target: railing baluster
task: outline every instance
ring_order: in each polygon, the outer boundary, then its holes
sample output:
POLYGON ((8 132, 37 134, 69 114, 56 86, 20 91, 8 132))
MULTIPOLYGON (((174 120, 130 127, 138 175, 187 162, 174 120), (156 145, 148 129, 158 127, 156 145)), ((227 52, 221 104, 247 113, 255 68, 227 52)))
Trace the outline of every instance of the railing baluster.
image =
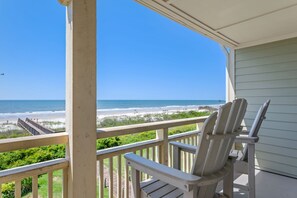
POLYGON ((171 167, 173 167, 174 159, 174 149, 172 145, 171 147, 171 167))
POLYGON ((99 168, 99 198, 104 198, 104 163, 102 159, 100 159, 98 164, 99 168))
POLYGON ((171 164, 172 158, 171 153, 172 155, 171 145, 168 145, 168 166, 171 167, 173 166, 171 165, 172 163, 171 164))
MULTIPOLYGON (((187 158, 188 164, 187 165, 188 167, 187 172, 189 173, 191 170, 191 162, 190 155, 191 157, 190 153, 187 152, 187 158)), ((189 136, 188 140, 188 144, 191 144, 191 140, 190 142, 191 138, 189 136)))
POLYGON ((63 198, 68 198, 68 168, 64 168, 63 171, 63 198))
POLYGON ((149 148, 146 148, 146 159, 149 159, 149 148))
POLYGON ((110 157, 109 160, 109 198, 112 198, 113 196, 113 157, 110 157))
POLYGON ((117 170, 118 168, 117 173, 117 183, 118 181, 117 185, 118 189, 117 190, 117 197, 120 198, 121 198, 121 194, 122 180, 122 174, 121 176, 122 169, 121 171, 122 167, 121 160, 121 155, 118 155, 118 160, 117 158, 118 162, 117 170))
MULTIPOLYGON (((146 149, 146 158, 149 159, 150 159, 149 151, 149 147, 147 148, 146 149)), ((145 174, 145 179, 148 179, 149 177, 149 175, 147 174, 145 174)))
POLYGON ((125 198, 129 198, 129 187, 130 189, 129 184, 129 167, 126 163, 125 165, 125 198))
POLYGON ((48 173, 48 198, 53 198, 53 173, 54 172, 50 171, 48 173))
POLYGON ((143 152, 142 148, 139 152, 140 154, 139 155, 143 157, 143 152))
MULTIPOLYGON (((194 166, 193 165, 194 155, 192 154, 190 154, 190 160, 191 164, 190 162, 190 167, 194 166)), ((191 139, 191 143, 194 147, 194 136, 192 136, 191 139)))
POLYGON ((161 163, 162 161, 162 147, 160 144, 157 148, 157 157, 158 161, 156 162, 161 163))
POLYGON ((33 198, 38 198, 38 175, 34 175, 33 177, 32 175, 32 190, 33 198))
MULTIPOLYGON (((140 181, 143 181, 144 175, 144 173, 140 172, 139 176, 140 174, 140 181)), ((140 154, 139 154, 142 158, 143 156, 143 151, 144 150, 140 149, 140 154)))
MULTIPOLYGON (((186 172, 186 152, 182 152, 183 154, 183 171, 186 172)), ((182 143, 185 143, 185 139, 184 140, 183 138, 182 143)))
POLYGON ((155 161, 156 161, 156 146, 153 146, 152 149, 152 153, 153 157, 152 160, 155 161))
POLYGON ((15 180, 15 198, 21 198, 21 180, 17 180, 16 182, 15 180))
POLYGON ((194 145, 197 146, 198 144, 198 135, 194 136, 194 145))
MULTIPOLYGON (((188 165, 189 160, 188 162, 189 154, 188 152, 185 152, 185 160, 184 158, 185 162, 185 172, 188 172, 189 164, 188 165)), ((184 138, 185 144, 189 144, 188 139, 187 137, 185 140, 184 138)))

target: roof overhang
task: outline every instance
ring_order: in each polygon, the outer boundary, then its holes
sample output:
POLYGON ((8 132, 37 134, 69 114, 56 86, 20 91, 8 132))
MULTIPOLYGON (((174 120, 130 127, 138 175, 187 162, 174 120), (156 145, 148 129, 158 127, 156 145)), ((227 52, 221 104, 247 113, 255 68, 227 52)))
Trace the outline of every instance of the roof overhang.
POLYGON ((297 37, 297 0, 213 0, 135 0, 140 3, 169 18, 216 41, 231 48, 242 48, 271 42, 290 38, 297 37))

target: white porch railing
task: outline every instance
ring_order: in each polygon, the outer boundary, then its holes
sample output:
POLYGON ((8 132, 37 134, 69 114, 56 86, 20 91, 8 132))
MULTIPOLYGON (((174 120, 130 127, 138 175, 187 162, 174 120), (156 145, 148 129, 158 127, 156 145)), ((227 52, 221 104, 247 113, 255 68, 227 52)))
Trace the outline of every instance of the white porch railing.
MULTIPOLYGON (((197 126, 205 121, 206 117, 202 117, 198 118, 194 118, 157 122, 117 127, 115 127, 97 130, 97 139, 103 138, 119 136, 155 130, 156 132, 156 139, 144 141, 126 145, 105 149, 97 151, 99 190, 99 198, 103 198, 107 192, 104 189, 108 180, 108 197, 126 198, 130 197, 130 189, 129 168, 126 164, 123 155, 128 152, 133 152, 141 156, 154 161, 172 166, 173 162, 173 148, 167 143, 170 141, 177 141, 193 145, 197 145, 197 130, 168 136, 169 129, 174 127, 192 124, 197 124, 197 126)), ((187 153, 182 153, 182 160, 183 162, 181 166, 182 170, 188 172, 191 170, 194 155, 187 153)), ((150 177, 145 174, 141 174, 141 181, 150 177)))
MULTIPOLYGON (((57 159, 48 161, 25 166, 0 171, 0 198, 2 197, 2 184, 10 182, 14 182, 15 187, 14 198, 21 198, 21 190, 22 188, 21 181, 26 178, 32 178, 32 198, 38 198, 38 175, 48 174, 47 190, 48 188, 48 197, 51 198, 53 197, 53 172, 57 170, 63 170, 63 176, 62 187, 63 191, 61 196, 68 197, 67 190, 68 166, 68 160, 64 159, 57 159)), ((25 137, 9 139, 0 140, 0 152, 7 152, 22 149, 28 149, 28 148, 44 146, 59 144, 66 144, 68 141, 68 133, 59 133, 57 134, 45 135, 25 137)))
MULTIPOLYGON (((197 124, 197 126, 205 121, 206 117, 195 118, 157 122, 100 129, 97 132, 97 139, 104 138, 113 137, 156 130, 156 139, 149 140, 110 148, 97 151, 98 177, 99 198, 106 197, 108 192, 108 197, 126 198, 130 197, 130 190, 129 168, 126 164, 123 155, 128 152, 133 152, 149 159, 172 166, 172 149, 167 142, 172 141, 178 141, 193 145, 197 145, 197 130, 168 136, 169 129, 174 127, 192 124, 197 124), (108 190, 104 190, 108 181, 108 190)), ((0 171, 0 186, 5 183, 10 182, 15 182, 15 198, 21 197, 21 179, 32 177, 32 196, 38 198, 38 176, 44 174, 48 174, 48 180, 47 185, 48 193, 48 197, 53 197, 53 171, 59 170, 63 170, 62 193, 61 197, 68 197, 67 191, 68 163, 68 159, 58 159, 11 169, 0 171)), ((50 145, 61 144, 67 145, 68 141, 68 133, 59 133, 46 135, 17 138, 12 139, 0 140, 0 152, 7 152, 17 150, 50 145)), ((194 155, 183 153, 182 158, 183 162, 181 166, 182 170, 189 172, 191 167, 194 155)), ((148 175, 142 174, 141 179, 149 178, 148 175)), ((1 198, 2 193, 0 193, 1 198)))

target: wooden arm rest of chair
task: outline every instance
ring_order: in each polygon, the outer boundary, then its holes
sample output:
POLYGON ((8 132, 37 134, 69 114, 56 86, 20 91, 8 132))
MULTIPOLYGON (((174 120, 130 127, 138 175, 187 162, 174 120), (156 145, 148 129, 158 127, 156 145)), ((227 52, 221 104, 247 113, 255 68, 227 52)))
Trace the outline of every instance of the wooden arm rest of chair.
POLYGON ((137 155, 133 153, 127 153, 129 154, 125 154, 126 161, 127 165, 128 165, 137 170, 148 174, 154 177, 154 178, 159 179, 176 187, 184 191, 188 192, 191 190, 193 185, 197 185, 197 184, 201 178, 201 177, 186 173, 179 170, 175 169, 169 167, 144 158, 137 155))
POLYGON ((242 143, 255 144, 257 141, 258 143, 259 137, 254 137, 242 136, 238 136, 235 138, 235 142, 238 143, 242 143))
POLYGON ((175 147, 177 147, 182 151, 183 151, 194 154, 196 153, 197 147, 195 146, 190 145, 182 143, 176 142, 169 142, 169 144, 175 147))

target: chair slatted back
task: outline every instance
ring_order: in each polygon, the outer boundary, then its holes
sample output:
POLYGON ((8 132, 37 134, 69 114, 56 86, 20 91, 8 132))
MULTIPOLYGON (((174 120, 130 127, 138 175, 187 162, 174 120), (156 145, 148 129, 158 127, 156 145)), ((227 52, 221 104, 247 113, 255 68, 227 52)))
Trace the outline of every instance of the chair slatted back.
POLYGON ((196 156, 191 173, 199 176, 203 176, 212 174, 222 169, 226 162, 234 140, 236 133, 240 128, 241 121, 245 113, 247 103, 245 99, 237 99, 232 102, 227 103, 220 108, 217 114, 212 114, 206 121, 202 129, 199 142, 199 148, 197 149, 196 156))
MULTIPOLYGON (((247 101, 244 99, 239 99, 234 101, 234 109, 238 110, 237 116, 235 117, 233 113, 233 115, 231 114, 233 118, 230 119, 230 126, 228 123, 226 127, 230 127, 226 129, 226 133, 228 133, 230 130, 232 134, 233 133, 238 133, 242 131, 242 126, 241 126, 247 107, 247 101), (235 122, 233 124, 233 121, 235 118, 235 122)), ((218 155, 223 157, 221 158, 225 160, 218 160, 216 161, 219 167, 221 167, 225 164, 228 157, 232 148, 235 137, 231 138, 230 137, 229 141, 224 144, 221 145, 220 150, 220 151, 224 153, 218 155)))
MULTIPOLYGON (((262 124, 262 123, 266 118, 265 116, 270 103, 270 100, 267 100, 259 109, 257 113, 256 117, 253 123, 248 136, 251 137, 257 137, 258 135, 259 130, 262 124)), ((248 160, 248 150, 247 145, 246 145, 243 150, 243 155, 241 159, 241 160, 246 161, 248 160)))
MULTIPOLYGON (((247 104, 246 99, 236 99, 232 103, 228 103, 222 106, 217 113, 212 114, 206 121, 202 129, 199 141, 199 146, 196 152, 195 160, 193 164, 192 170, 192 174, 197 175, 202 177, 209 175, 214 174, 220 170, 225 166, 228 156, 235 138, 239 131, 237 130, 241 130, 240 124, 244 116, 247 104)), ((210 197, 214 197, 215 191, 217 184, 213 184, 198 188, 195 197, 200 198, 210 197)))

